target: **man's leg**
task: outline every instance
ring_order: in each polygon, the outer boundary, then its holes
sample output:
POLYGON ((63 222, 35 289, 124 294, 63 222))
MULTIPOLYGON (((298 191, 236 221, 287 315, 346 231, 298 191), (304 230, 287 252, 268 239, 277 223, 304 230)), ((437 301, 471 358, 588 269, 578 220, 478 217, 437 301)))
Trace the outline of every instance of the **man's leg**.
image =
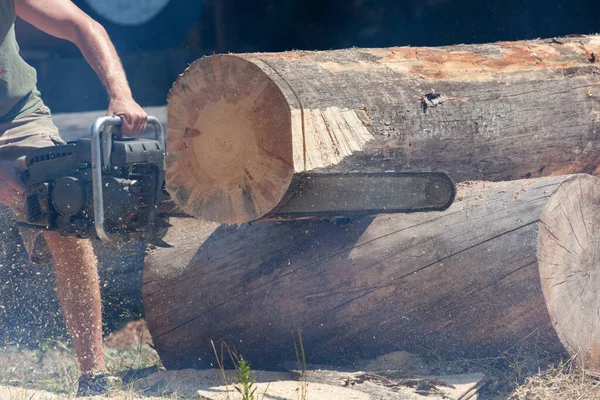
MULTIPOLYGON (((106 370, 103 355, 101 307, 100 291, 96 257, 90 242, 69 237, 61 237, 57 232, 45 232, 44 236, 47 245, 55 261, 55 271, 58 295, 67 324, 76 352, 81 375, 79 379, 78 393, 92 395, 104 392, 110 377, 100 373, 106 370)), ((44 106, 26 116, 0 125, 0 163, 4 163, 0 172, 0 201, 14 209, 16 213, 23 213, 24 204, 22 199, 23 185, 19 178, 21 173, 25 168, 25 155, 33 149, 66 143, 60 138, 57 127, 53 124, 49 109, 44 106), (11 188, 3 192, 2 188, 11 188)), ((29 239, 34 239, 36 235, 32 235, 29 239)))
POLYGON ((44 232, 45 237, 48 247, 53 255, 55 263, 55 272, 58 296, 66 319, 67 326, 72 338, 80 368, 82 374, 94 374, 106 371, 103 353, 101 302, 99 281, 96 257, 90 241, 61 236, 56 232, 44 232))

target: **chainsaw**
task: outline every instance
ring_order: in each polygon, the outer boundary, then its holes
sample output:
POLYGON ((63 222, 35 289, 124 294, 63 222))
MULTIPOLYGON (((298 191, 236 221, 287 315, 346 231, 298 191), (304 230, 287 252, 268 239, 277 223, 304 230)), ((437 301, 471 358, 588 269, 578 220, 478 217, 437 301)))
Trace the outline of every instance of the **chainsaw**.
MULTIPOLYGON (((26 158, 27 169, 21 177, 27 188, 25 195, 26 212, 19 224, 41 229, 57 231, 62 235, 83 238, 97 238, 106 242, 125 242, 138 239, 160 247, 170 247, 163 239, 170 225, 167 219, 171 216, 186 216, 174 210, 173 203, 165 187, 166 166, 165 161, 166 142, 162 126, 156 117, 148 117, 148 124, 154 131, 154 139, 118 136, 116 129, 122 121, 118 116, 99 117, 92 126, 90 137, 67 143, 33 150, 26 158)), ((455 184, 444 171, 428 172, 401 172, 351 173, 331 175, 306 172, 299 175, 293 195, 283 200, 275 213, 269 214, 264 220, 305 219, 309 218, 330 219, 349 218, 368 214, 440 211, 449 207, 455 198, 455 184)))
POLYGON ((154 139, 123 137, 116 134, 115 128, 121 124, 121 119, 117 116, 97 118, 92 127, 90 136, 65 144, 36 149, 26 156, 26 169, 21 178, 27 187, 24 197, 26 213, 20 224, 42 229, 58 231, 61 235, 82 238, 97 238, 106 242, 126 242, 137 238, 160 247, 170 246, 162 240, 170 226, 167 215, 160 212, 161 206, 171 200, 165 189, 165 137, 162 126, 156 117, 148 117, 148 124, 154 131, 154 139))

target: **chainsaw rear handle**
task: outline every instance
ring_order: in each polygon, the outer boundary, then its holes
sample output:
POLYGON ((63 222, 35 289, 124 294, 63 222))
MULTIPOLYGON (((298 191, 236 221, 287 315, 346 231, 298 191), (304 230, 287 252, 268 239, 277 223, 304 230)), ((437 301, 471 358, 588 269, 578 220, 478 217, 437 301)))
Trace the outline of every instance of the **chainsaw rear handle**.
MULTIPOLYGON (((104 167, 110 168, 110 155, 112 144, 112 127, 120 126, 122 122, 120 116, 104 116, 96 119, 91 129, 91 149, 92 171, 93 202, 94 210, 94 222, 96 233, 100 240, 106 242, 113 241, 104 229, 104 207, 103 202, 102 169, 104 167)), ((162 146, 162 152, 165 153, 166 145, 165 137, 162 125, 158 119, 153 116, 149 116, 146 124, 153 128, 155 134, 155 138, 162 146)))

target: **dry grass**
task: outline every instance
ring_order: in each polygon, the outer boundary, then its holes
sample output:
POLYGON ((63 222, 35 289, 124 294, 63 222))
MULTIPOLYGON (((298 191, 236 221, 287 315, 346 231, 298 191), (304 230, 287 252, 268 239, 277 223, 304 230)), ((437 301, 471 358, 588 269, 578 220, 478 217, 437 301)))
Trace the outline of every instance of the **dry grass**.
POLYGON ((307 371, 305 351, 302 335, 302 331, 299 326, 297 329, 297 337, 292 331, 292 339, 294 346, 297 362, 298 367, 298 371, 300 371, 300 375, 298 378, 298 400, 306 400, 307 396, 307 371))
MULTIPOLYGON (((479 398, 487 400, 577 400, 600 399, 600 380, 593 378, 572 361, 550 365, 558 359, 548 356, 540 346, 526 346, 520 343, 504 352, 501 356, 487 359, 454 361, 447 363, 431 355, 432 374, 482 372, 486 374, 486 382, 479 398)), ((74 399, 77 380, 77 369, 73 352, 69 346, 59 341, 43 341, 36 350, 13 346, 0 347, 0 400, 51 400, 74 399)), ((132 325, 136 334, 134 340, 113 339, 114 343, 125 347, 106 347, 106 359, 110 370, 116 374, 130 368, 139 369, 160 364, 157 354, 148 343, 145 332, 132 325)), ((183 388, 178 382, 162 382, 146 389, 134 388, 132 384, 115 386, 109 394, 100 398, 110 400, 158 399, 167 400, 183 400, 183 388)), ((306 399, 306 363, 301 333, 299 330, 292 340, 297 353, 299 376, 298 400, 306 399)), ((224 348, 217 359, 222 368, 224 348)), ((261 399, 269 397, 264 394, 256 396, 261 399)))
MULTIPOLYGON (((0 352, 0 398, 8 400, 51 400, 74 399, 74 393, 77 373, 72 353, 60 346, 48 350, 44 353, 21 349, 6 349, 0 352)), ((529 377, 522 376, 520 384, 516 381, 520 372, 515 375, 516 362, 509 368, 503 368, 504 375, 501 379, 513 382, 509 391, 505 389, 494 393, 482 393, 479 399, 540 400, 583 400, 600 399, 600 381, 586 374, 584 370, 571 362, 567 362, 548 367, 529 377)), ((166 387, 157 390, 143 391, 135 390, 132 386, 116 387, 107 395, 100 398, 110 400, 135 400, 139 399, 152 400, 182 400, 187 398, 176 393, 178 387, 166 387)), ((150 347, 141 351, 135 348, 128 351, 108 349, 108 360, 115 366, 136 365, 139 361, 143 366, 152 363, 150 347)))
POLYGON ((512 400, 585 400, 600 399, 600 381, 587 374, 584 369, 570 361, 549 368, 533 376, 527 378, 524 384, 517 387, 508 398, 512 400))
POLYGON ((63 342, 44 341, 37 349, 28 349, 15 346, 4 346, 0 351, 0 385, 43 390, 54 393, 66 395, 74 391, 77 380, 77 368, 74 355, 63 342))

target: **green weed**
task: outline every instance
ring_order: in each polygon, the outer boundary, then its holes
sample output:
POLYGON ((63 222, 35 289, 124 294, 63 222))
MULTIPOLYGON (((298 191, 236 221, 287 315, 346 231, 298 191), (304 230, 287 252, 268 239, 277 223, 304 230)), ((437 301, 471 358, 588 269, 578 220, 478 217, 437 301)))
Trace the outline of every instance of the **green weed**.
POLYGON ((249 363, 245 360, 242 357, 236 365, 236 381, 238 385, 234 387, 242 396, 242 400, 255 400, 255 391, 256 393, 255 381, 251 379, 252 371, 249 363))

